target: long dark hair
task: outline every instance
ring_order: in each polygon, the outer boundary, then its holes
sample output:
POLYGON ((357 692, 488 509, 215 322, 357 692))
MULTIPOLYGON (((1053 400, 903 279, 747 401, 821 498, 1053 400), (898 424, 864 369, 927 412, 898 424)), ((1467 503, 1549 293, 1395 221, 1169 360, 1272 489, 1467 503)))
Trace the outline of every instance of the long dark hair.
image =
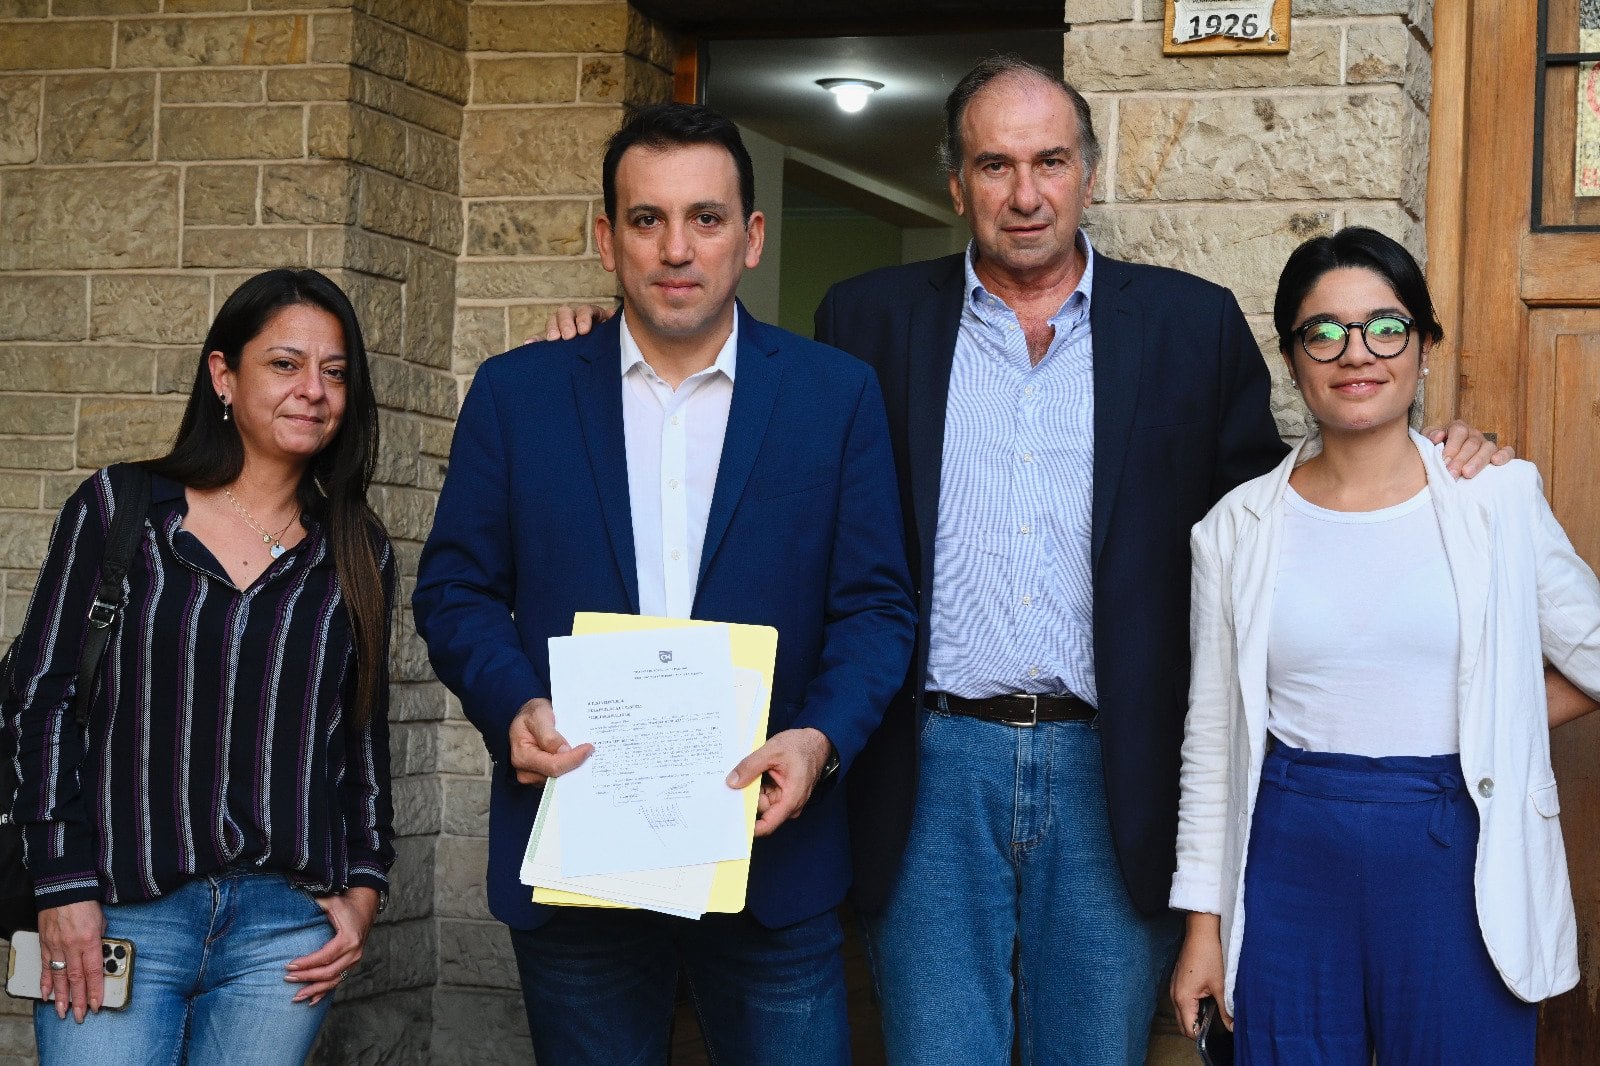
POLYGON ((378 453, 379 431, 378 413, 362 331, 350 301, 338 285, 317 270, 274 269, 249 278, 228 297, 210 327, 200 353, 195 380, 176 439, 167 454, 144 464, 153 472, 192 488, 209 489, 229 485, 241 474, 246 453, 234 421, 223 421, 223 406, 212 384, 208 353, 221 351, 229 368, 237 371, 244 346, 261 333, 273 316, 291 305, 310 305, 331 313, 342 326, 346 356, 345 411, 335 436, 309 463, 296 491, 300 509, 326 523, 341 593, 350 615, 357 651, 357 686, 351 716, 358 728, 366 724, 387 664, 381 662, 387 620, 385 587, 374 545, 384 526, 366 500, 378 453))

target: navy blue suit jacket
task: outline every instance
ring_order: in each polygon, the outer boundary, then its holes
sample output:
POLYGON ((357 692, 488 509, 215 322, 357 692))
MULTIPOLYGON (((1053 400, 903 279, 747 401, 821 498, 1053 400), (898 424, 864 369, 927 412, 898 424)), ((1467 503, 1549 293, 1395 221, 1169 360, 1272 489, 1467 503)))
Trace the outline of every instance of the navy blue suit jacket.
MULTIPOLYGON (((1261 354, 1230 291, 1175 270, 1130 264, 1097 253, 1091 298, 1095 398, 1091 560, 1094 580, 1095 667, 1112 838, 1132 899, 1147 914, 1164 910, 1174 869, 1180 751, 1189 675, 1190 529, 1231 487, 1271 469, 1286 452, 1269 411, 1269 379, 1261 354)), ((816 337, 862 358, 877 370, 889 413, 908 553, 922 619, 930 611, 946 402, 965 285, 963 255, 874 271, 832 287, 816 313, 816 337)), ((908 683, 857 766, 850 783, 857 903, 867 910, 880 906, 892 883, 910 823, 917 778, 916 708, 925 675, 928 636, 925 624, 919 630, 908 683)))
MULTIPOLYGON (((493 762, 487 895, 494 916, 515 928, 533 928, 549 915, 519 880, 520 863, 543 788, 518 784, 508 762, 508 727, 525 700, 549 696, 547 638, 568 634, 576 611, 639 612, 623 425, 619 319, 578 340, 525 346, 488 360, 479 370, 461 410, 434 526, 421 557, 414 601, 416 622, 437 672, 483 735, 493 762)), ((774 626, 779 634, 769 732, 811 725, 827 735, 848 770, 905 677, 915 620, 897 512, 894 469, 881 395, 871 371, 853 358, 752 319, 741 307, 733 399, 709 515, 693 617, 774 626)), ((815 797, 801 816, 755 843, 747 907, 759 921, 775 927, 817 915, 840 902, 851 880, 843 789, 830 789, 815 797)))

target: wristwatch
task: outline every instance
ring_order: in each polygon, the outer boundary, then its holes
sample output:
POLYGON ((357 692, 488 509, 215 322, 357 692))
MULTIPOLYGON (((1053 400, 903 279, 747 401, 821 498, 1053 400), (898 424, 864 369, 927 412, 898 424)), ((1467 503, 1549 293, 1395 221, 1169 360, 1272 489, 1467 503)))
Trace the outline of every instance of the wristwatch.
POLYGON ((828 758, 820 772, 812 791, 813 796, 818 795, 836 779, 840 766, 839 754, 830 741, 828 758))

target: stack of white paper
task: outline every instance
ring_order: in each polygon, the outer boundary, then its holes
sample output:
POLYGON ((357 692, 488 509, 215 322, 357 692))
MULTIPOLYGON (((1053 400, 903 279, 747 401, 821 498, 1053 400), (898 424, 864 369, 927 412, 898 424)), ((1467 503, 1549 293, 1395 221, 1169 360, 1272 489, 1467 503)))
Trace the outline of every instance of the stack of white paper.
POLYGON ((550 677, 559 730, 573 746, 593 742, 596 750, 580 768, 547 784, 520 872, 525 884, 577 893, 599 901, 697 918, 708 909, 717 861, 749 858, 751 841, 742 794, 726 786, 727 773, 753 748, 758 708, 765 706, 761 674, 733 667, 727 625, 599 633, 550 639, 550 677))

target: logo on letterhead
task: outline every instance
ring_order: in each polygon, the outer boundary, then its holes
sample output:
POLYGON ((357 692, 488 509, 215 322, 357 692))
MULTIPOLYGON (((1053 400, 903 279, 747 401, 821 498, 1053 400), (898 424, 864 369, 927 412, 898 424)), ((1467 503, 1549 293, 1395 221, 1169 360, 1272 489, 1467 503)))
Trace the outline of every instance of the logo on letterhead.
POLYGON ((673 657, 673 652, 670 650, 662 650, 658 652, 658 659, 664 664, 671 664, 673 657))

